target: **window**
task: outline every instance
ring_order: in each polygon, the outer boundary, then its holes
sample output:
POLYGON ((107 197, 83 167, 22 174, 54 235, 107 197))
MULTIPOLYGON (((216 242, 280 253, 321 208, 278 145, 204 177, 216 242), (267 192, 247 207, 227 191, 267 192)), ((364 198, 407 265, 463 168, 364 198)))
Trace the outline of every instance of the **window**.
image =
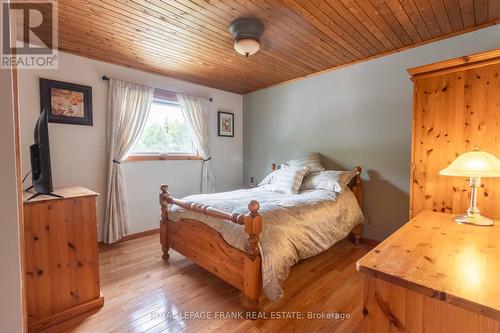
POLYGON ((151 106, 150 113, 145 126, 137 142, 132 150, 129 160, 146 160, 169 159, 201 159, 198 155, 191 136, 186 124, 181 110, 179 105, 171 101, 162 100, 155 98, 151 106))

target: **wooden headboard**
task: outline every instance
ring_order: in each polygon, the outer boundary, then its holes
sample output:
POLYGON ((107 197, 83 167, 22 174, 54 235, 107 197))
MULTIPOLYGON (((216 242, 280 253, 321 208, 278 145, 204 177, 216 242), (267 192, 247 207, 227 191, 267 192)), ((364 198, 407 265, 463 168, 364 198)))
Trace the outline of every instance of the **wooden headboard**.
POLYGON ((357 173, 356 174, 351 181, 348 186, 349 186, 351 190, 354 194, 357 200, 360 207, 362 207, 363 199, 362 187, 361 176, 362 169, 360 166, 356 166, 353 170, 357 173))
MULTIPOLYGON (((348 186, 354 194, 357 200, 360 207, 362 207, 363 199, 362 189, 361 176, 362 169, 360 166, 356 166, 353 170, 357 173, 356 174, 353 178, 348 185, 348 186)), ((277 168, 277 166, 274 162, 271 166, 272 171, 275 171, 277 168)))

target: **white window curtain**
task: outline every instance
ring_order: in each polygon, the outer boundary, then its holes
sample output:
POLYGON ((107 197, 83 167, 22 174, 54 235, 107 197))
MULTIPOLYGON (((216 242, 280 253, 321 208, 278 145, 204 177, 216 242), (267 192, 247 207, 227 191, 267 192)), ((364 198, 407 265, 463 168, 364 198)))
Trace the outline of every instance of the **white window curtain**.
POLYGON ((124 179, 121 164, 127 157, 130 151, 137 140, 145 125, 153 99, 154 89, 149 87, 128 82, 110 79, 109 85, 107 131, 107 148, 109 163, 108 170, 107 193, 104 227, 104 243, 113 243, 119 240, 128 233, 129 218, 128 214, 124 179))
POLYGON ((183 94, 177 94, 177 95, 184 118, 194 141, 194 143, 200 155, 203 159, 201 182, 201 193, 209 193, 214 192, 214 179, 212 163, 209 148, 209 112, 208 99, 201 97, 191 96, 183 94))

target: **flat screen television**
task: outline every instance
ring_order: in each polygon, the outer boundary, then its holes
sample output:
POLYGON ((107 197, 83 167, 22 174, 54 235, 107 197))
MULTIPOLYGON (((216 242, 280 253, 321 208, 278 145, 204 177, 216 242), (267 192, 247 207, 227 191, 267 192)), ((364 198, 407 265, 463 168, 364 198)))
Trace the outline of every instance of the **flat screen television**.
POLYGON ((30 152, 32 179, 32 186, 29 188, 34 188, 35 194, 27 200, 32 199, 40 195, 49 195, 59 197, 61 197, 53 193, 53 188, 51 168, 50 149, 49 145, 48 122, 48 112, 44 109, 41 113, 36 124, 34 132, 34 144, 30 146, 30 152))

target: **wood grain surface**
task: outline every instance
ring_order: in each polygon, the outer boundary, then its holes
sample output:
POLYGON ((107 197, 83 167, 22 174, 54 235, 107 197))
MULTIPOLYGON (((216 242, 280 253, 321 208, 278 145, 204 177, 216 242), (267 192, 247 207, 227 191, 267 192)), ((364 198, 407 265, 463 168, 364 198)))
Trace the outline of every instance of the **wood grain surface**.
POLYGON ((60 50, 94 59, 123 65, 233 92, 245 93, 333 68, 369 59, 431 41, 494 24, 500 19, 500 6, 497 0, 458 1, 454 0, 400 0, 249 0, 224 1, 220 0, 154 0, 150 1, 138 0, 66 0, 58 2, 58 30, 60 50), (261 40, 261 51, 248 58, 237 54, 233 48, 233 40, 228 28, 231 22, 241 16, 256 16, 262 20, 266 28, 261 40))
POLYGON ((350 313, 351 317, 347 320, 306 319, 262 319, 252 320, 233 318, 221 318, 210 320, 169 317, 168 313, 201 312, 241 312, 245 310, 240 301, 240 291, 226 282, 193 263, 175 251, 170 250, 170 258, 168 262, 162 262, 162 250, 158 248, 158 234, 145 237, 104 247, 100 255, 101 286, 106 302, 101 309, 81 316, 57 328, 64 332, 149 332, 315 332, 322 331, 326 332, 359 333, 361 328, 362 292, 362 274, 356 271, 355 262, 368 252, 365 248, 355 246, 348 240, 341 241, 328 250, 317 256, 300 262, 292 268, 289 277, 283 284, 285 295, 280 301, 273 303, 266 301, 262 304, 262 310, 270 316, 270 312, 298 311, 307 316, 307 312, 341 312, 350 313))
MULTIPOLYGON (((477 147, 500 158, 500 49, 485 53, 454 59, 409 70, 414 76, 414 100, 412 154, 412 170, 410 182, 410 213, 412 217, 425 210, 457 214, 465 213, 470 204, 470 189, 468 181, 465 177, 449 177, 439 175, 439 171, 449 165, 456 157, 477 147)), ((478 193, 478 205, 483 215, 493 219, 500 219, 500 178, 484 178, 478 193)))
POLYGON ((362 328, 362 333, 391 333, 400 332, 423 333, 500 333, 500 321, 482 315, 451 304, 445 303, 439 300, 389 282, 366 274, 363 278, 364 292, 363 312, 364 316, 362 328))
POLYGON ((100 294, 96 215, 96 193, 80 188, 68 188, 55 191, 65 195, 64 199, 45 199, 40 197, 34 202, 24 203, 25 264, 26 290, 30 332, 38 331, 77 314, 102 305, 103 300, 100 294))
POLYGON ((480 227, 472 225, 464 225, 455 223, 451 214, 428 212, 422 212, 375 248, 357 263, 358 270, 369 275, 385 280, 424 295, 500 321, 500 251, 498 240, 500 236, 500 225, 489 227, 480 227))

